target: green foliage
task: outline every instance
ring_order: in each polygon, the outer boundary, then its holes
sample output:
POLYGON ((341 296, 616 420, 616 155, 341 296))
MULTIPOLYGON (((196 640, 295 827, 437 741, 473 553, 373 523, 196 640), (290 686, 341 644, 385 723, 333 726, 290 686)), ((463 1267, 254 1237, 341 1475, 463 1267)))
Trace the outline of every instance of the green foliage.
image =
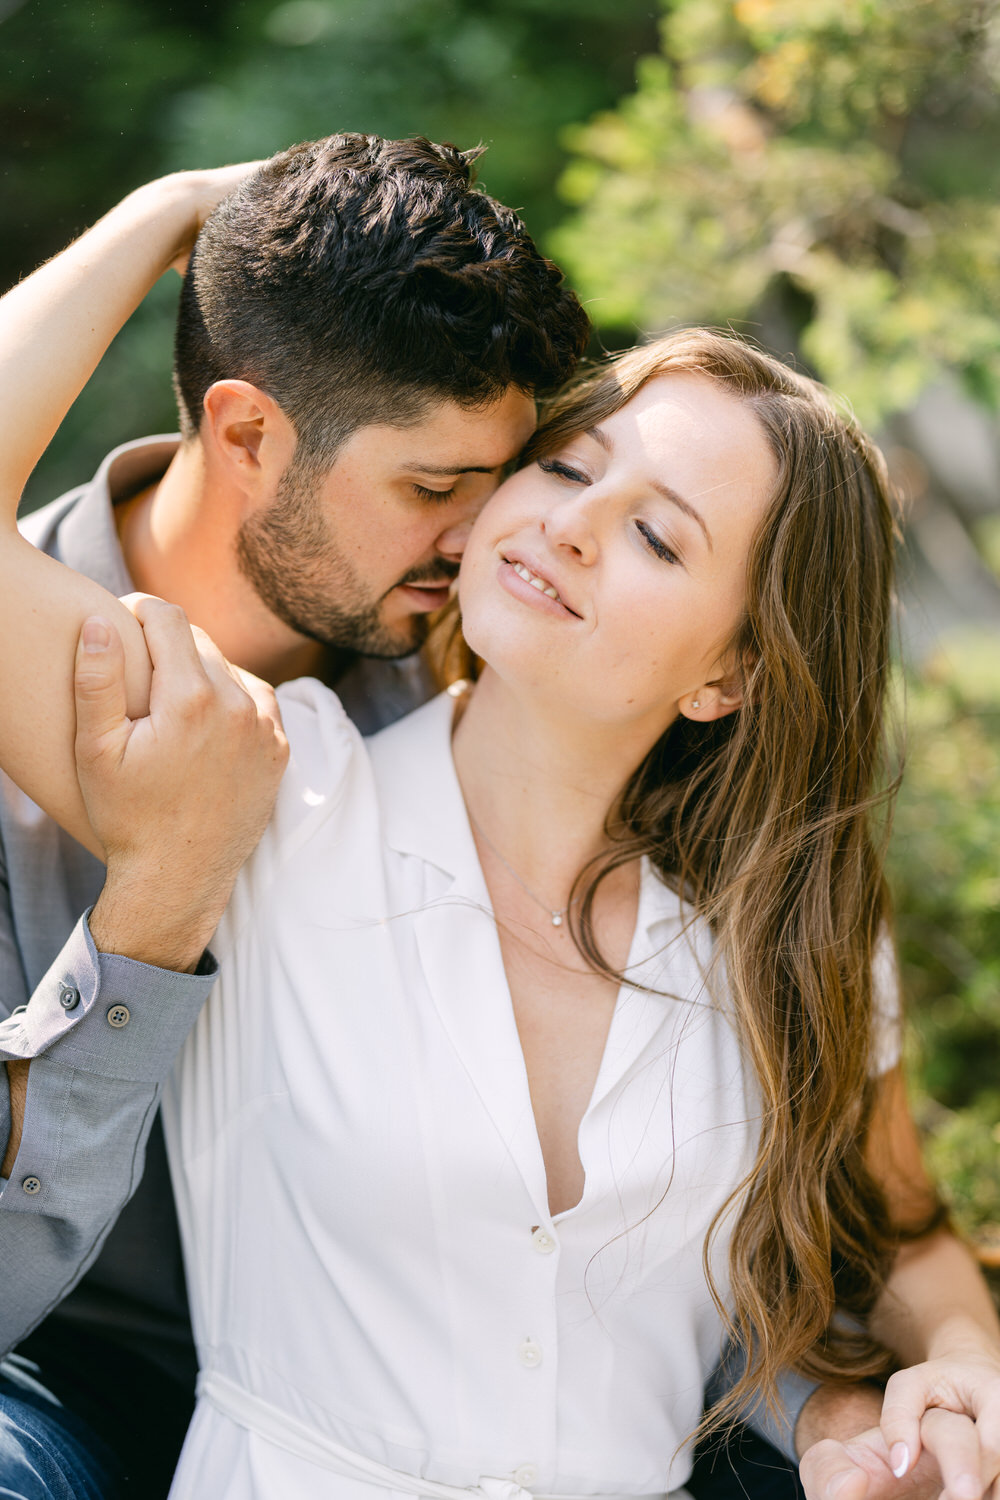
POLYGON ((897 814, 890 861, 901 958, 913 1032, 915 1074, 919 1086, 918 1113, 927 1135, 930 1164, 953 1203, 959 1224, 972 1233, 989 1224, 1000 1225, 1000 790, 1000 642, 994 634, 958 638, 907 685, 907 764, 897 814))
MULTIPOLYGON (((634 60, 656 44, 656 15, 644 0, 475 0, 212 0, 168 0, 152 8, 143 0, 85 0, 56 7, 42 0, 0 0, 0 39, 4 60, 0 129, 6 190, 0 203, 0 267, 6 285, 52 253, 132 186, 163 171, 267 155, 291 143, 345 129, 488 144, 480 169, 485 188, 522 210, 535 236, 543 236, 561 212, 554 185, 568 157, 559 137, 564 126, 614 102, 634 81, 634 60)), ((125 329, 31 482, 28 503, 39 503, 88 476, 110 445, 146 431, 171 429, 175 421, 169 381, 172 293, 167 289, 125 329)))
POLYGON ((637 90, 612 111, 566 133, 574 155, 561 190, 576 211, 552 241, 611 338, 682 321, 740 325, 784 352, 796 352, 827 382, 847 395, 867 423, 906 407, 941 370, 958 370, 974 395, 995 405, 1000 391, 1000 329, 995 314, 1000 288, 998 183, 1000 179, 1000 8, 992 0, 819 0, 672 0, 663 22, 661 52, 641 62, 637 90))

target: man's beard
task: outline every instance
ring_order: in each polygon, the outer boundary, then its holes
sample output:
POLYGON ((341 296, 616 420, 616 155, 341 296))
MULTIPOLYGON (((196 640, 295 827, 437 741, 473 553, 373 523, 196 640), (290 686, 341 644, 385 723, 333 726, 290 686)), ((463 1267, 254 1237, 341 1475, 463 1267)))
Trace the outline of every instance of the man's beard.
MULTIPOLYGON (((341 556, 327 531, 316 495, 317 482, 307 466, 293 462, 282 476, 273 504, 242 522, 235 544, 238 566, 269 611, 301 635, 334 648, 380 658, 399 658, 417 650, 428 634, 428 615, 415 613, 390 628, 380 619, 381 598, 373 598, 348 561, 341 556)), ((457 564, 440 558, 409 571, 394 585, 427 583, 457 576, 457 564)))

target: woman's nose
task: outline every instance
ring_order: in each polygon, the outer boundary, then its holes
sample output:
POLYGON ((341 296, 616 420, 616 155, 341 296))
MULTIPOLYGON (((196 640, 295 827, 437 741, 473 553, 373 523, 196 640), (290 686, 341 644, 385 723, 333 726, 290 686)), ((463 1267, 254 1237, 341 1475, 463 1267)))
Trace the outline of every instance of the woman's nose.
POLYGON ((554 506, 542 520, 542 529, 553 545, 570 549, 576 554, 581 562, 588 565, 596 559, 598 550, 598 539, 595 524, 595 509, 593 497, 588 494, 580 494, 566 497, 554 506))

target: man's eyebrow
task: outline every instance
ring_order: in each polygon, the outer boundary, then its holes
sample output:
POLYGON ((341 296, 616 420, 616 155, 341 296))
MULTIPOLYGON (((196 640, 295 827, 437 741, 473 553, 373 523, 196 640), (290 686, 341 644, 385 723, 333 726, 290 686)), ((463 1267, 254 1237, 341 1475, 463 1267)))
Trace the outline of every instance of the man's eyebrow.
POLYGON ((400 471, 416 471, 424 474, 443 477, 467 473, 477 473, 492 474, 502 467, 502 463, 493 466, 460 464, 451 465, 431 464, 425 463, 419 460, 414 460, 400 465, 400 471))
MULTIPOLYGON (((705 537, 709 550, 714 552, 713 542, 707 526, 703 518, 694 506, 670 487, 652 478, 649 483, 657 492, 691 518, 698 525, 705 537)), ((585 435, 593 439, 606 451, 610 453, 613 447, 613 443, 609 433, 596 426, 586 430, 585 435)))

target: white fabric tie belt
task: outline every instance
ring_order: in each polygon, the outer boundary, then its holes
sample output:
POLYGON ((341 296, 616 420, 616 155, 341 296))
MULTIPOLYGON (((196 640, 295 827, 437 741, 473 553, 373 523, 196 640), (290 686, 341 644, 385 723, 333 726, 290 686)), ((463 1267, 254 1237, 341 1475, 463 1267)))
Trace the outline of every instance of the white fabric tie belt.
MULTIPOLYGON (((306 1424, 257 1397, 215 1371, 206 1371, 199 1377, 198 1394, 240 1426, 258 1434, 293 1455, 343 1477, 370 1482, 391 1492, 394 1500, 510 1500, 623 1500, 617 1496, 542 1496, 519 1485, 515 1480, 483 1475, 473 1487, 459 1487, 428 1480, 390 1468, 354 1452, 319 1433, 306 1424)), ((685 1491, 674 1491, 669 1495, 631 1497, 631 1500, 689 1500, 685 1491)))

